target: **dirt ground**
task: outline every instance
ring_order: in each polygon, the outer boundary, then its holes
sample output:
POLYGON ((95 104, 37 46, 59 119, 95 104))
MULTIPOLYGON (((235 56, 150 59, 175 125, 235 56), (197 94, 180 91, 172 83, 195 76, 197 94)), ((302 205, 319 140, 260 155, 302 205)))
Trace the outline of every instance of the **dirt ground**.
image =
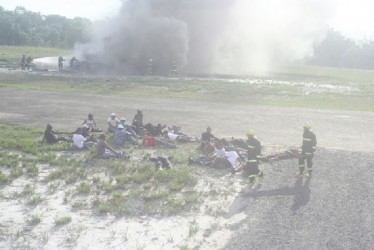
POLYGON ((106 120, 112 112, 131 120, 137 109, 143 110, 145 123, 176 125, 182 126, 182 130, 188 134, 195 136, 200 136, 207 126, 211 126, 215 135, 221 137, 234 138, 243 138, 248 128, 253 128, 264 145, 278 145, 284 147, 299 146, 302 133, 302 126, 305 121, 312 122, 314 131, 318 138, 318 146, 323 147, 359 151, 374 151, 374 134, 371 130, 374 126, 374 113, 331 110, 322 110, 252 105, 230 105, 218 103, 174 100, 166 99, 111 96, 97 96, 72 93, 55 93, 36 91, 1 89, 0 94, 0 122, 30 125, 44 128, 47 123, 51 123, 54 128, 73 131, 86 119, 88 113, 93 113, 99 127, 106 128, 106 120))
MULTIPOLYGON (((199 174, 202 178, 196 186, 200 191, 209 188, 216 190, 204 203, 199 213, 163 218, 142 217, 130 220, 125 218, 117 219, 111 216, 105 218, 92 216, 87 210, 72 214, 73 222, 64 227, 52 226, 55 215, 70 213, 70 208, 58 201, 65 190, 61 190, 31 212, 44 214, 45 220, 35 228, 24 226, 24 219, 30 212, 18 202, 6 197, 1 199, 0 224, 1 233, 0 244, 1 248, 62 249, 350 249, 371 249, 374 244, 374 183, 372 179, 374 172, 374 113, 290 108, 249 105, 231 105, 190 101, 112 96, 97 96, 74 93, 61 93, 0 89, 0 123, 21 124, 44 128, 48 122, 58 129, 72 131, 82 123, 88 113, 93 113, 99 127, 105 128, 105 122, 112 111, 131 120, 137 109, 143 109, 145 122, 180 125, 187 134, 198 136, 208 126, 212 126, 215 136, 243 138, 248 127, 254 127, 268 154, 273 150, 300 146, 302 133, 302 124, 306 121, 311 121, 318 140, 318 148, 315 159, 315 172, 312 178, 296 178, 297 161, 291 160, 261 166, 266 174, 264 181, 253 190, 247 190, 246 183, 239 175, 232 176, 226 173, 210 173, 203 168, 199 174), (191 236, 191 225, 196 226, 197 232, 191 236), (23 237, 17 236, 19 232, 26 233, 23 237), (214 182, 213 187, 206 184, 214 182)), ((2 191, 5 196, 24 186, 23 179, 2 191)), ((42 174, 48 169, 42 169, 42 174)))

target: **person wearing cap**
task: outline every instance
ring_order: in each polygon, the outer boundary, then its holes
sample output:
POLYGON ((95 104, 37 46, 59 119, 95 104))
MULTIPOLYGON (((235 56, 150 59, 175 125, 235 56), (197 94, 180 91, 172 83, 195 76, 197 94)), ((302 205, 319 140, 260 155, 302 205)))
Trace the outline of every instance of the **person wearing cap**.
POLYGON ((299 159, 299 174, 301 177, 304 173, 305 167, 305 161, 306 159, 308 173, 307 171, 307 176, 311 176, 313 163, 312 161, 317 143, 316 136, 311 130, 312 126, 310 122, 304 123, 303 130, 304 128, 302 145, 301 147, 302 151, 302 155, 299 159))
POLYGON ((119 124, 114 134, 114 141, 117 146, 123 146, 126 141, 127 141, 134 145, 137 145, 137 142, 133 137, 130 132, 128 132, 122 124, 119 124))
POLYGON ((107 120, 108 128, 108 132, 113 133, 116 131, 118 124, 119 126, 120 121, 116 116, 116 114, 115 113, 111 113, 110 117, 107 120))
POLYGON ((249 176, 250 184, 253 184, 257 176, 258 177, 263 178, 263 173, 259 168, 259 161, 261 157, 261 152, 262 148, 261 143, 255 136, 255 132, 252 128, 247 131, 247 139, 246 143, 247 149, 247 158, 246 163, 244 166, 244 172, 245 176, 249 176))

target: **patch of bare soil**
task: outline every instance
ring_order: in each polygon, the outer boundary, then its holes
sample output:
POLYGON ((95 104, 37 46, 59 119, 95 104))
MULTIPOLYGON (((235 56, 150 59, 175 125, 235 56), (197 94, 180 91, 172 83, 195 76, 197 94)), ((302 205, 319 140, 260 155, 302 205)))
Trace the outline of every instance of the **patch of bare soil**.
MULTIPOLYGON (((313 178, 296 178, 297 160, 286 160, 271 164, 262 164, 266 176, 261 186, 248 190, 247 181, 238 174, 191 166, 199 177, 196 190, 204 200, 198 212, 168 217, 155 217, 117 218, 111 215, 97 216, 89 209, 76 210, 63 202, 67 191, 64 184, 57 185, 53 191, 41 182, 32 183, 35 187, 35 192, 46 198, 39 205, 31 206, 27 200, 13 198, 30 182, 25 175, 1 189, 0 232, 0 248, 69 249, 245 249, 330 249, 370 249, 374 245, 373 210, 374 185, 372 179, 374 168, 374 134, 368 129, 374 127, 374 113, 272 107, 248 105, 233 105, 175 100, 113 96, 97 96, 80 94, 0 89, 0 123, 24 124, 44 128, 48 122, 56 128, 72 131, 82 123, 88 113, 93 113, 99 126, 104 128, 109 114, 114 112, 130 121, 138 108, 143 110, 145 122, 182 125, 183 131, 197 137, 207 126, 211 126, 216 137, 243 137, 249 127, 254 128, 263 144, 265 153, 278 152, 290 146, 299 146, 301 141, 302 125, 306 120, 311 121, 318 140, 318 148, 315 159, 313 178), (65 215, 71 216, 72 221, 65 225, 57 226, 54 219, 65 215), (42 218, 40 224, 32 225, 28 222, 34 213, 42 218)), ((38 177, 41 181, 51 170, 42 166, 38 177)))

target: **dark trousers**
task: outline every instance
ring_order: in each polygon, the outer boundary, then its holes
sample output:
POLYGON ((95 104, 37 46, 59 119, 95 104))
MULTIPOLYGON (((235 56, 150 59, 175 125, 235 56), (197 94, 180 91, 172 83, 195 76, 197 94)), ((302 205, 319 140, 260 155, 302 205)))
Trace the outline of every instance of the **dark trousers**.
POLYGON ((313 171, 312 170, 313 162, 312 163, 313 155, 312 153, 303 153, 301 157, 299 159, 299 168, 301 175, 304 171, 305 167, 305 162, 306 160, 308 171, 309 172, 313 171))

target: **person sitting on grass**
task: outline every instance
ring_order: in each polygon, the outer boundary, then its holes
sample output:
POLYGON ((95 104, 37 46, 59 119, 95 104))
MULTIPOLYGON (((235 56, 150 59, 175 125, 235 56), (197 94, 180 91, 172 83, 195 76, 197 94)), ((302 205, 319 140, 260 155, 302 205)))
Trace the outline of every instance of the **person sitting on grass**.
POLYGON ((129 157, 130 156, 126 156, 123 152, 117 152, 111 147, 106 143, 106 138, 105 134, 100 134, 99 139, 96 145, 96 157, 99 158, 103 159, 118 158, 124 158, 128 159, 129 157))
POLYGON ((131 133, 126 130, 122 124, 119 124, 114 134, 114 141, 117 146, 123 146, 125 143, 127 141, 133 144, 133 145, 137 145, 137 141, 136 140, 132 135, 131 133))
POLYGON ((53 144, 57 143, 61 141, 71 142, 71 139, 67 137, 62 137, 56 136, 57 132, 53 131, 52 126, 51 124, 47 124, 46 128, 44 132, 44 136, 41 142, 41 144, 43 144, 45 140, 48 144, 53 144))
POLYGON ((213 143, 218 140, 211 132, 213 130, 209 127, 208 127, 205 132, 202 133, 200 141, 201 141, 201 145, 200 147, 204 155, 207 155, 213 152, 214 152, 214 147, 212 143, 213 143))
POLYGON ((107 120, 108 128, 108 132, 113 133, 116 131, 117 127, 120 123, 120 120, 117 118, 115 113, 111 113, 110 117, 107 120))
POLYGON ((92 114, 88 114, 88 119, 87 119, 81 124, 83 125, 87 125, 91 132, 102 132, 102 129, 96 128, 96 126, 97 126, 92 114))
POLYGON ((94 145, 96 143, 92 142, 87 142, 85 137, 83 137, 82 133, 82 129, 80 128, 78 128, 74 134, 72 138, 73 142, 73 146, 78 149, 86 149, 90 146, 94 145))

